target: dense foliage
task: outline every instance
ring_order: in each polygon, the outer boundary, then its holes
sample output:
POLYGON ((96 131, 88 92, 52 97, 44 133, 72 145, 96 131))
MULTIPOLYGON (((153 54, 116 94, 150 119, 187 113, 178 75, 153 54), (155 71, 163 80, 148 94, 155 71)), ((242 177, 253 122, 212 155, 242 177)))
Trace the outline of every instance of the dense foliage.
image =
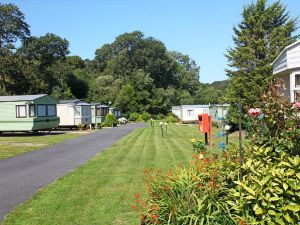
POLYGON ((234 36, 233 38, 235 46, 229 49, 226 55, 229 62, 230 69, 226 71, 228 75, 230 83, 227 94, 227 103, 231 103, 232 119, 237 118, 236 113, 237 113, 236 104, 238 101, 246 109, 258 102, 260 97, 267 89, 269 84, 274 78, 272 74, 272 62, 285 47, 295 41, 297 37, 293 37, 293 33, 297 28, 296 19, 292 18, 284 6, 278 0, 271 5, 267 5, 267 0, 258 0, 244 7, 242 14, 242 22, 234 27, 234 36))
POLYGON ((263 107, 249 110, 249 117, 245 117, 251 125, 250 136, 250 144, 244 148, 244 163, 241 168, 243 176, 239 176, 240 169, 239 158, 235 146, 230 146, 225 153, 213 154, 203 144, 202 140, 192 139, 192 148, 197 154, 189 165, 176 169, 165 175, 158 174, 151 177, 147 184, 148 195, 137 200, 143 211, 142 222, 146 224, 228 224, 299 224, 300 200, 300 154, 299 149, 300 135, 298 126, 300 103, 291 104, 284 95, 280 84, 276 85, 271 84, 267 93, 262 96, 263 107))
POLYGON ((218 103, 224 91, 217 91, 215 87, 208 84, 200 84, 199 79, 199 66, 187 55, 176 52, 168 51, 162 42, 152 37, 145 37, 142 32, 136 31, 119 35, 112 43, 104 45, 95 51, 95 58, 91 60, 83 60, 78 56, 69 56, 69 42, 65 39, 51 33, 38 37, 30 36, 29 26, 26 22, 24 14, 13 4, 0 4, 0 94, 5 95, 46 93, 58 99, 68 99, 77 98, 95 102, 109 103, 120 108, 126 116, 134 112, 141 114, 145 112, 156 115, 162 113, 166 116, 172 105, 187 104, 199 104, 218 103), (21 43, 19 48, 14 47, 17 40, 21 43))

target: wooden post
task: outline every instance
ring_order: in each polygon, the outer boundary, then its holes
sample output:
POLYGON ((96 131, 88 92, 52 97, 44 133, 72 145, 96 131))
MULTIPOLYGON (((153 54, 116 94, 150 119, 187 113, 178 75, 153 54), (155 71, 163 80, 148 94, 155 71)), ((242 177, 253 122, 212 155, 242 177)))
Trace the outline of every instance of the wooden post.
POLYGON ((163 124, 163 122, 158 123, 160 124, 161 134, 162 138, 164 138, 163 124))

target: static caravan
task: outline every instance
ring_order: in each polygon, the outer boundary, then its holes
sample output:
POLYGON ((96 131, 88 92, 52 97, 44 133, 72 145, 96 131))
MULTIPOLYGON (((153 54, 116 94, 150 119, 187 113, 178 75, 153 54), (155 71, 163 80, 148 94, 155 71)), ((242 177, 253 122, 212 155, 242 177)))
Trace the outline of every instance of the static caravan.
POLYGON ((278 56, 274 61, 272 64, 273 68, 273 74, 277 76, 277 78, 284 80, 286 89, 285 91, 285 95, 289 97, 291 102, 293 102, 300 101, 300 40, 286 47, 278 56))
POLYGON ((57 101, 44 93, 39 95, 29 95, 7 96, 0 96, 0 132, 5 131, 28 131, 49 130, 58 127, 59 123, 59 119, 56 108, 57 101))
POLYGON ((109 107, 106 105, 105 105, 98 103, 91 103, 91 107, 92 113, 91 111, 92 119, 92 124, 96 124, 104 122, 105 118, 105 117, 109 112, 109 107))
POLYGON ((229 104, 214 104, 209 106, 209 116, 211 116, 213 122, 218 122, 218 120, 223 120, 228 113, 228 110, 230 106, 229 104))
POLYGON ((121 115, 121 110, 119 108, 113 107, 109 107, 109 113, 113 114, 116 118, 120 118, 122 114, 121 115))
POLYGON ((88 103, 82 100, 74 99, 76 100, 60 100, 58 104, 57 105, 57 114, 60 118, 60 121, 59 126, 66 127, 72 127, 80 125, 88 125, 92 123, 91 109, 91 105, 88 103))
POLYGON ((189 122, 193 122, 198 120, 198 115, 201 114, 209 113, 209 105, 180 105, 182 106, 178 106, 172 107, 172 113, 173 113, 178 116, 181 122, 184 123, 189 122))

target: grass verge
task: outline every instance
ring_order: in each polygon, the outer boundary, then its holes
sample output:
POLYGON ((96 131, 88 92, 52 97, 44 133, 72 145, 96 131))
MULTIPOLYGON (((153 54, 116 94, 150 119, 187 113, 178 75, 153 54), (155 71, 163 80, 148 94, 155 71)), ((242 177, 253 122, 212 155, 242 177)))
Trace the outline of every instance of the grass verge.
POLYGON ((158 126, 139 129, 134 131, 106 150, 88 162, 59 180, 38 192, 34 197, 18 207, 4 219, 4 224, 40 225, 65 224, 93 224, 108 225, 112 224, 116 225, 123 224, 129 225, 140 224, 140 217, 138 212, 132 210, 130 206, 134 204, 133 194, 144 192, 145 184, 144 169, 156 169, 167 170, 179 164, 186 163, 190 160, 193 153, 190 139, 200 136, 196 126, 186 125, 169 125, 168 134, 167 138, 161 138, 160 129, 158 126))
POLYGON ((70 139, 80 136, 83 133, 60 133, 40 134, 36 135, 23 133, 25 134, 14 134, 4 135, 0 136, 0 160, 11 157, 28 152, 41 149, 61 142, 70 139))

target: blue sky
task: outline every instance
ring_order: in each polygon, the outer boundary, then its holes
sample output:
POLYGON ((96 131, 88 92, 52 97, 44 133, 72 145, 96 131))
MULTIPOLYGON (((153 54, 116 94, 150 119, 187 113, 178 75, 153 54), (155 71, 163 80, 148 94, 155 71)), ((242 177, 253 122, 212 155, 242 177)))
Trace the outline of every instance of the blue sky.
MULTIPOLYGON (((5 1, 1 3, 15 3, 25 15, 27 23, 31 26, 31 34, 35 36, 41 36, 48 32, 54 33, 68 40, 70 44, 69 48, 72 55, 78 55, 85 59, 93 59, 95 50, 104 44, 113 42, 116 36, 125 32, 130 32, 136 30, 140 30, 147 36, 152 36, 164 42, 168 50, 174 50, 188 55, 195 60, 201 68, 200 73, 200 81, 210 83, 217 80, 222 80, 227 78, 224 71, 227 65, 227 61, 224 54, 229 47, 233 46, 232 38, 233 32, 232 27, 240 22, 242 9, 244 5, 253 1, 251 0, 84 0, 19 0, 5 1)), ((300 0, 282 0, 281 2, 286 5, 292 16, 300 16, 300 0)), ((269 0, 270 4, 275 0, 269 0)))

